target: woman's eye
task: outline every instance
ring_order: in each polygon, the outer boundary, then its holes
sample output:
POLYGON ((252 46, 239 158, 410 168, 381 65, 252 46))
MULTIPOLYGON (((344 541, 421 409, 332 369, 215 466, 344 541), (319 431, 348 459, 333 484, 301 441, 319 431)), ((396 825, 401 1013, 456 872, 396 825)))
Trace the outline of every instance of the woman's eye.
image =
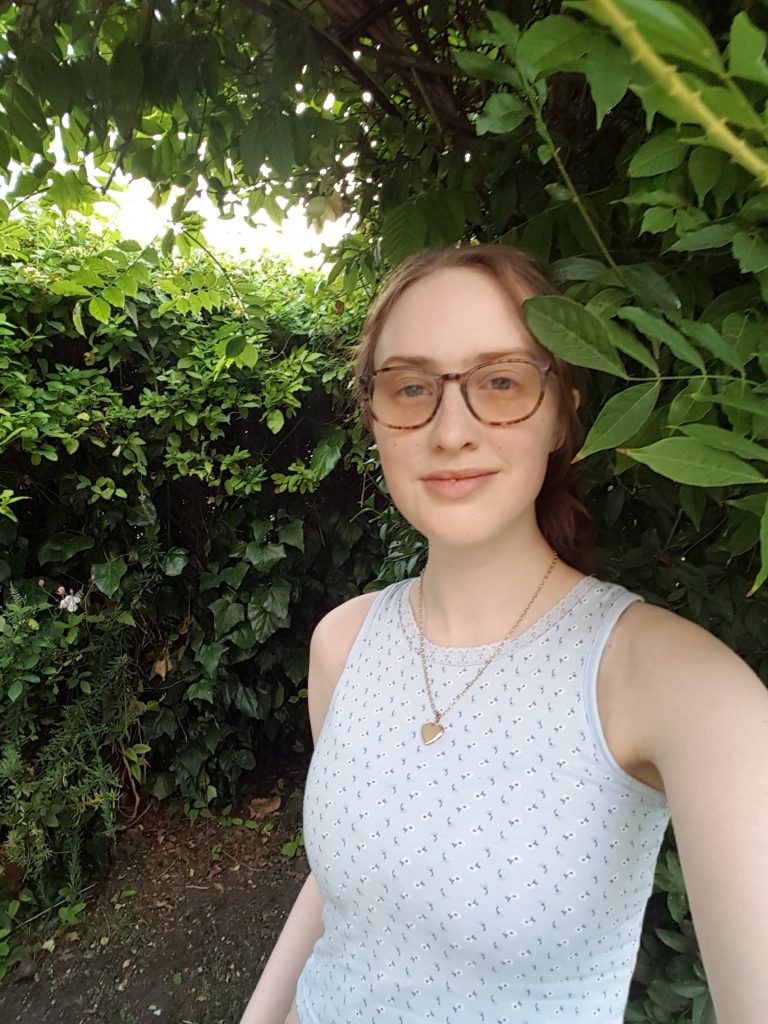
POLYGON ((424 394, 424 386, 420 384, 409 384, 401 387, 399 393, 405 397, 419 397, 424 394))
POLYGON ((517 382, 511 376, 496 376, 489 379, 484 386, 491 389, 498 390, 510 390, 516 387, 517 382))

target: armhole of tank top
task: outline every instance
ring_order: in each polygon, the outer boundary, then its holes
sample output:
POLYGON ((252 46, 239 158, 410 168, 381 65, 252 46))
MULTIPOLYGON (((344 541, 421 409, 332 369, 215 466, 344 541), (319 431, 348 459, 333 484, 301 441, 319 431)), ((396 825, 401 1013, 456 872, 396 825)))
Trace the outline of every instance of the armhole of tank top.
POLYGON ((332 719, 339 695, 343 688, 349 668, 366 640, 369 632, 380 612, 382 607, 387 600, 393 601, 397 600, 402 588, 410 581, 406 580, 387 586, 377 593, 353 641, 335 685, 317 742, 317 748, 328 724, 332 719))
POLYGON ((617 588, 617 594, 594 635, 586 664, 584 687, 584 705, 586 718, 595 744, 603 762, 621 785, 661 807, 666 807, 667 803, 665 794, 635 778, 625 770, 613 755, 608 745, 602 725, 597 698, 597 677, 602 656, 609 638, 621 615, 631 604, 644 600, 640 596, 625 590, 617 588))

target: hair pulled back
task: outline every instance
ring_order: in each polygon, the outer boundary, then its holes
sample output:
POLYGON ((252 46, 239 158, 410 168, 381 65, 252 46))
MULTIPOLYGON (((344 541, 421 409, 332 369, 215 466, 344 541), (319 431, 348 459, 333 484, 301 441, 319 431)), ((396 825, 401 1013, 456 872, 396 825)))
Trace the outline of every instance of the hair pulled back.
MULTIPOLYGON (((353 357, 355 394, 360 408, 365 408, 364 395, 358 379, 373 370, 375 347, 384 324, 398 298, 412 285, 436 271, 449 268, 474 268, 489 274, 515 305, 524 324, 522 302, 533 295, 557 294, 557 290, 539 269, 533 257, 522 250, 495 244, 481 244, 423 251, 410 256, 389 275, 372 305, 364 324, 353 357)), ((585 382, 581 371, 550 353, 534 338, 535 343, 549 358, 556 372, 549 380, 555 389, 562 428, 563 443, 550 456, 544 481, 536 502, 537 521, 545 539, 564 561, 583 572, 592 572, 595 568, 591 519, 582 495, 581 476, 572 460, 579 448, 583 433, 573 396, 574 390, 583 393, 585 382)))

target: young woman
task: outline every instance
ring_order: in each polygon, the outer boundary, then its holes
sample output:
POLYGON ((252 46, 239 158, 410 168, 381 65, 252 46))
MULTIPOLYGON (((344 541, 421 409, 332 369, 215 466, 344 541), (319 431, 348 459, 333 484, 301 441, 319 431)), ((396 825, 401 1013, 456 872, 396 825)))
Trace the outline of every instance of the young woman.
POLYGON ((304 827, 311 872, 242 1019, 243 1024, 367 1024, 447 1024, 621 1023, 658 851, 670 813, 719 1024, 765 1024, 768 1014, 768 694, 748 667, 716 639, 694 625, 586 573, 582 511, 571 475, 578 395, 572 370, 543 349, 526 329, 520 307, 525 298, 552 290, 523 253, 502 247, 476 246, 418 255, 396 270, 372 309, 364 330, 356 366, 364 413, 378 448, 391 499, 430 545, 422 577, 353 599, 330 613, 317 626, 311 645, 309 707, 316 748, 307 782, 304 827))

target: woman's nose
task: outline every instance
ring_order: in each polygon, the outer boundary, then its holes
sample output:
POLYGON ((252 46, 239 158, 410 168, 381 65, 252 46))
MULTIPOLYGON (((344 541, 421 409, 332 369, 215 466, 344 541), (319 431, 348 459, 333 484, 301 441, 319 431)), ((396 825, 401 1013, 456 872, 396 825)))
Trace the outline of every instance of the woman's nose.
POLYGON ((440 448, 459 448, 476 443, 478 422, 468 408, 459 381, 444 381, 442 393, 435 417, 430 424, 433 440, 440 448))

